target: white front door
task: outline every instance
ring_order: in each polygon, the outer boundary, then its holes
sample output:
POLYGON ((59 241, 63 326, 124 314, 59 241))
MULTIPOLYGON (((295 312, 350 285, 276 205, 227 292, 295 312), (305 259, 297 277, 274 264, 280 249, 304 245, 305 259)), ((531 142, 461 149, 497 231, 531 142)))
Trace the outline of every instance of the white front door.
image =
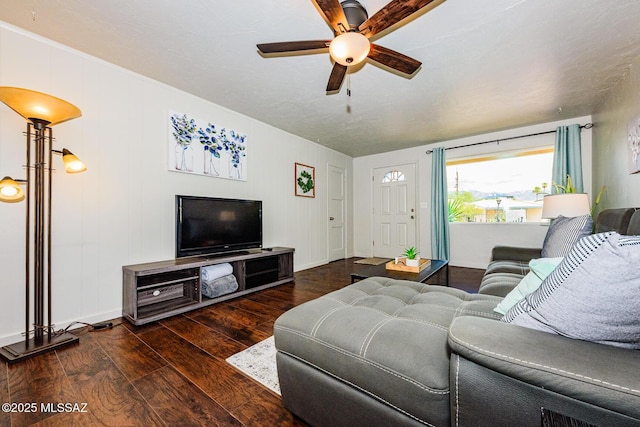
POLYGON ((374 257, 394 258, 402 254, 407 247, 416 246, 416 211, 415 207, 416 191, 416 164, 406 164, 373 169, 373 176, 373 253, 374 257))
POLYGON ((346 258, 345 212, 345 202, 346 196, 345 191, 346 187, 345 182, 345 173, 344 169, 329 165, 328 168, 328 208, 329 262, 346 258))

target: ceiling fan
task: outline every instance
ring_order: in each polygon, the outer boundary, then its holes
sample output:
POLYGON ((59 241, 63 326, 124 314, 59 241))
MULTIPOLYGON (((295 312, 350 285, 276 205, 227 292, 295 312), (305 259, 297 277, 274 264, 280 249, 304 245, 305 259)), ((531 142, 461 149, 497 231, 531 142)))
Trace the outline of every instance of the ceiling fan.
POLYGON ((339 0, 312 0, 321 15, 334 32, 335 39, 331 40, 320 40, 298 41, 256 44, 259 51, 264 54, 292 52, 324 49, 329 48, 329 53, 335 62, 326 89, 328 93, 339 90, 349 66, 357 65, 367 58, 407 75, 412 75, 421 66, 421 62, 395 51, 370 42, 369 39, 424 8, 436 0, 393 0, 369 18, 366 9, 356 0, 344 0, 340 4, 339 0))

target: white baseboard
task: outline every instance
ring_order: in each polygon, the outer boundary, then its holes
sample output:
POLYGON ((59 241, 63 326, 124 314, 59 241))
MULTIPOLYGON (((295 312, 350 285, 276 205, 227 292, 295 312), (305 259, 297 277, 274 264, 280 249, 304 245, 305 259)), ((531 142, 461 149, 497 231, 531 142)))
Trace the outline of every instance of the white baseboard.
POLYGON ((315 262, 302 265, 297 265, 294 270, 295 271, 300 271, 312 268, 317 267, 328 264, 328 260, 326 258, 325 260, 317 261, 315 262))

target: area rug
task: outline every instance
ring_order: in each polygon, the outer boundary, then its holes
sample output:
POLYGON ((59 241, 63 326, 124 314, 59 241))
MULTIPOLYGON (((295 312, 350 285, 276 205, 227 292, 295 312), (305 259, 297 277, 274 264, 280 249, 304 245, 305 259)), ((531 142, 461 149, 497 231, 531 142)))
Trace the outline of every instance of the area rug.
POLYGON ((359 260, 353 262, 356 264, 377 265, 379 265, 387 262, 391 259, 385 258, 381 258, 373 257, 371 258, 366 258, 359 260))
POLYGON ((276 350, 273 336, 270 337, 240 352, 233 355, 226 359, 227 362, 245 374, 279 395, 281 395, 277 373, 276 360, 276 350))

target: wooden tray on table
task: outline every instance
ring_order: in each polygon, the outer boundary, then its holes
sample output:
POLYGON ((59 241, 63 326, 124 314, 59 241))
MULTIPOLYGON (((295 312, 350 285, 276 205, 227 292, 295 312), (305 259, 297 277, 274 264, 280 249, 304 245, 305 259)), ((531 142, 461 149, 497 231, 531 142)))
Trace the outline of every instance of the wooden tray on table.
POLYGON ((425 259, 421 258, 419 262, 419 267, 410 267, 405 264, 405 258, 399 258, 397 265, 394 260, 386 263, 386 269, 389 270, 417 273, 418 273, 431 265, 431 259, 425 259))

